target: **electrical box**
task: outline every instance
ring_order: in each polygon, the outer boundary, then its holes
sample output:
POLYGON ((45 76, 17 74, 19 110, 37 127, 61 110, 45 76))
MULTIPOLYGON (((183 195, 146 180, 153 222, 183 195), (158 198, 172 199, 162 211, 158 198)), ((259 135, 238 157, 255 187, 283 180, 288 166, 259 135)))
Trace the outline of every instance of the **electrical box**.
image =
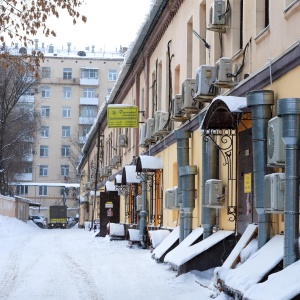
POLYGON ((282 139, 282 118, 280 117, 275 117, 271 119, 270 119, 268 123, 267 144, 267 161, 268 165, 277 165, 284 164, 285 162, 285 145, 282 139))
POLYGON ((166 189, 165 194, 165 205, 167 209, 171 209, 174 208, 174 192, 172 188, 168 188, 170 189, 166 189))
POLYGON ((264 201, 265 205, 264 205, 266 210, 277 211, 283 211, 284 209, 285 187, 285 173, 274 173, 266 175, 265 174, 264 181, 264 201))

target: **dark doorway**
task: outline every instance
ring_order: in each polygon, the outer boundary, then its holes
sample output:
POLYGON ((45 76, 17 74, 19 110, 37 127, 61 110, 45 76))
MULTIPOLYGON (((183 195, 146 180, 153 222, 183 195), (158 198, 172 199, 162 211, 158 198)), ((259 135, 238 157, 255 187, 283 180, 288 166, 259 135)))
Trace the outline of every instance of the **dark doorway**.
POLYGON ((110 191, 106 192, 100 192, 100 235, 101 237, 105 237, 107 233, 107 225, 110 223, 119 223, 120 221, 120 199, 118 195, 118 192, 113 191, 110 191))

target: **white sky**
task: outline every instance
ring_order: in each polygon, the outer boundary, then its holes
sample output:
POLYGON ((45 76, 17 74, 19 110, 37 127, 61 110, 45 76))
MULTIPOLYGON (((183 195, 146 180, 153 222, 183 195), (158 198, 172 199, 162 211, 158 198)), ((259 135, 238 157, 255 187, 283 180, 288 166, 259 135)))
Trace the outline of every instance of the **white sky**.
MULTIPOLYGON (((213 274, 217 272, 227 285, 236 290, 243 291, 247 299, 255 300, 268 299, 276 300, 289 299, 300 293, 299 279, 300 275, 300 260, 281 271, 271 275, 264 283, 256 284, 266 273, 264 266, 268 266, 268 270, 272 269, 283 256, 283 236, 278 235, 273 238, 261 249, 257 250, 257 243, 251 243, 240 253, 243 263, 238 265, 235 269, 229 269, 223 266, 203 272, 193 271, 178 277, 168 264, 157 263, 150 251, 133 246, 130 250, 127 246, 128 242, 124 240, 110 241, 109 235, 104 238, 95 237, 95 232, 76 228, 64 230, 58 229, 48 230, 39 228, 31 220, 26 224, 16 219, 0 216, 0 299, 12 299, 17 300, 30 299, 34 300, 41 299, 88 300, 92 299, 103 300, 124 300, 124 293, 133 300, 144 299, 158 300, 162 299, 169 300, 195 299, 208 300, 212 298, 219 300, 234 300, 223 293, 218 294, 213 285, 213 274)), ((166 249, 166 243, 173 244, 175 240, 167 238, 172 234, 164 235, 157 231, 155 236, 156 242, 161 240, 156 249, 162 247, 166 249)), ((252 235, 253 228, 246 233, 246 240, 252 235)), ((177 251, 176 256, 181 256, 181 251, 177 251)), ((190 248, 197 248, 191 246, 185 245, 190 248)), ((198 234, 197 229, 193 231, 198 234)))
POLYGON ((76 25, 73 25, 72 20, 66 13, 61 13, 59 21, 55 18, 51 19, 51 27, 57 34, 56 38, 51 37, 47 38, 38 36, 40 46, 43 41, 45 46, 52 44, 60 48, 63 46, 67 49, 67 41, 72 43, 72 49, 76 48, 78 50, 90 46, 95 45, 96 51, 101 49, 108 51, 115 51, 116 47, 118 50, 120 46, 127 47, 134 41, 141 26, 145 21, 151 6, 152 0, 84 0, 85 4, 80 9, 80 13, 88 18, 86 24, 79 20, 76 25))

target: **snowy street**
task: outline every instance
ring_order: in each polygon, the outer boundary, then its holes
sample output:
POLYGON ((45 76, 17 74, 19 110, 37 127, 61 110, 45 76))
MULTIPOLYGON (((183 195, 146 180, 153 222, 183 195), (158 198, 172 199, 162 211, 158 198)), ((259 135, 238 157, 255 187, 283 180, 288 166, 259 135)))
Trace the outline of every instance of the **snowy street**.
POLYGON ((98 237, 92 232, 76 228, 66 230, 56 229, 51 230, 38 228, 35 224, 26 224, 18 220, 0 216, 0 299, 12 299, 17 300, 32 299, 80 299, 111 300, 126 299, 163 299, 167 300, 186 299, 209 299, 212 291, 200 285, 209 285, 213 270, 203 273, 196 271, 177 277, 175 272, 169 269, 167 265, 155 262, 151 257, 151 252, 137 247, 127 248, 128 241, 110 241, 109 237, 104 238, 98 237))

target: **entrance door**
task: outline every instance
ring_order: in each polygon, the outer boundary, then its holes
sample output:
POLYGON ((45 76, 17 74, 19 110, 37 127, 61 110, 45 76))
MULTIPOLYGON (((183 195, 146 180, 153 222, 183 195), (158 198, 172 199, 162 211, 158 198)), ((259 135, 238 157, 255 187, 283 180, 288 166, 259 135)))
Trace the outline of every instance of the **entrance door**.
POLYGON ((238 147, 238 172, 237 176, 238 182, 238 190, 237 225, 238 226, 237 230, 239 234, 243 233, 249 224, 257 222, 258 218, 257 213, 255 209, 255 205, 253 202, 253 192, 252 194, 253 186, 253 162, 252 143, 251 128, 250 132, 246 130, 238 133, 239 138, 238 147), (249 179, 249 174, 251 174, 251 191, 249 194, 247 190, 248 184, 245 187, 245 177, 249 179))
POLYGON ((105 237, 107 233, 107 227, 108 223, 119 223, 120 221, 120 197, 118 196, 118 192, 113 191, 110 191, 106 192, 100 192, 100 235, 101 237, 105 237))

